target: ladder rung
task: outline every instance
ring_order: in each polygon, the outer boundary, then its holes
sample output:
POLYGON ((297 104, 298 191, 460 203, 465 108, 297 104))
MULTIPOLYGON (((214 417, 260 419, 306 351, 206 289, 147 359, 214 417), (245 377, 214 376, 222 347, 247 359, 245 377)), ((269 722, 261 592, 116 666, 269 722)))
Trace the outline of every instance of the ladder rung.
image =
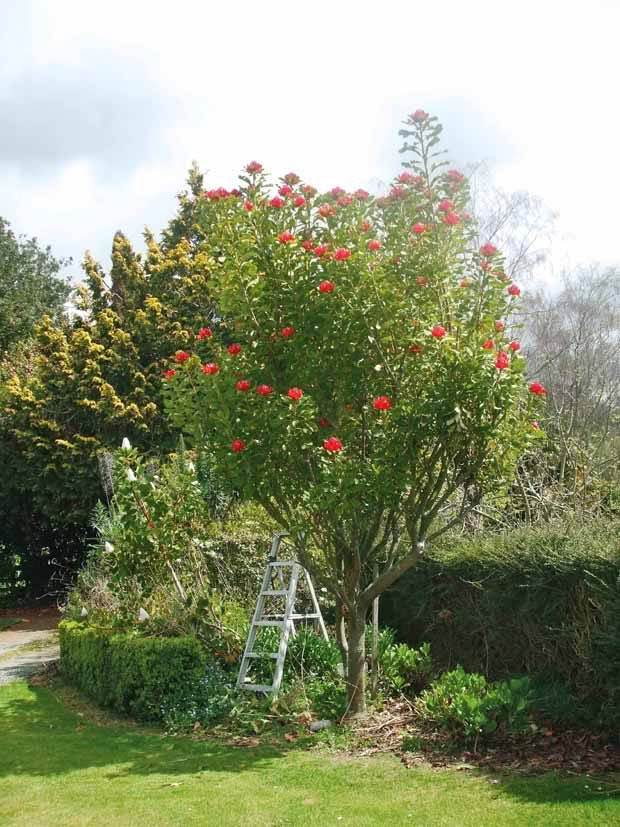
POLYGON ((267 591, 262 591, 261 594, 265 596, 287 596, 288 594, 288 590, 265 590, 267 591))
POLYGON ((254 653, 249 653, 244 656, 247 658, 269 658, 278 659, 278 653, 270 653, 252 652, 254 653))
POLYGON ((252 626, 282 626, 283 621, 263 620, 253 622, 252 626))
POLYGON ((291 566, 295 565, 295 561, 272 561, 267 564, 272 567, 278 567, 291 566))
POLYGON ((242 686, 243 689, 260 692, 269 692, 273 689, 271 685, 258 685, 254 684, 244 683, 242 686))
POLYGON ((308 614, 292 614, 289 616, 291 620, 314 619, 319 618, 320 615, 317 613, 312 613, 308 614))

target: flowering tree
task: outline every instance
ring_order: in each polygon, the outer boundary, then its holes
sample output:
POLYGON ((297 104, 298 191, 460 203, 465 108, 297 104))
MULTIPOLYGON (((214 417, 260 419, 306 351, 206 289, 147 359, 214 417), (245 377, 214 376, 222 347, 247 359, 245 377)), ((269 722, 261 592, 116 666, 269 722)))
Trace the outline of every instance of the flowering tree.
POLYGON ((167 411, 196 443, 208 443, 221 471, 246 495, 255 498, 293 537, 300 560, 337 600, 342 649, 346 649, 350 714, 364 711, 364 632, 371 601, 417 562, 425 546, 477 503, 483 492, 511 474, 517 457, 535 435, 531 409, 545 389, 535 382, 526 393, 518 342, 508 340, 504 324, 521 291, 505 277, 500 253, 490 244, 472 251, 473 226, 463 210, 468 194, 464 175, 447 167, 436 148, 442 126, 419 110, 407 119, 402 152, 411 153, 387 198, 374 198, 362 189, 349 194, 337 186, 322 196, 292 173, 284 176, 274 196, 257 161, 246 166, 238 192, 217 189, 204 193, 197 219, 205 232, 209 283, 221 310, 216 345, 213 328, 198 330, 193 351, 177 351, 165 376, 167 411), (445 514, 458 497, 457 513, 445 514))

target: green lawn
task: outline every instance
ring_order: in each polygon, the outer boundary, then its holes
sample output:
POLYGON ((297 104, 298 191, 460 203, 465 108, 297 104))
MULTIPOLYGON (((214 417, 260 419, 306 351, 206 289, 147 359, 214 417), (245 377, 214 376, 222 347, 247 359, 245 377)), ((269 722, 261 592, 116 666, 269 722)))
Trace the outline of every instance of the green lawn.
POLYGON ((407 825, 475 827, 498 825, 561 827, 620 824, 620 799, 599 793, 590 779, 508 778, 454 771, 407 770, 394 759, 349 759, 340 755, 268 747, 238 748, 144 732, 128 727, 102 727, 89 723, 59 702, 51 691, 17 682, 0 688, 0 824, 4 827, 87 827, 91 825, 134 827, 168 825, 250 825, 256 827, 283 825, 356 825, 407 825))

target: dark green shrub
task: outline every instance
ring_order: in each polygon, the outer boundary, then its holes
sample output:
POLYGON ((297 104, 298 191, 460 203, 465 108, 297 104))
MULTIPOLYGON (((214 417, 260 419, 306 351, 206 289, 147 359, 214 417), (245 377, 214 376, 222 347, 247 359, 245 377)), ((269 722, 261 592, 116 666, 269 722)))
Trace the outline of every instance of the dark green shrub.
POLYGON ((111 633, 104 630, 89 628, 73 621, 64 621, 60 624, 61 670, 68 680, 102 706, 130 714, 139 720, 162 721, 162 705, 166 698, 179 698, 185 686, 196 684, 204 677, 206 658, 198 642, 192 638, 151 638, 111 633))
POLYGON ((428 685, 432 667, 432 662, 430 652, 430 644, 424 643, 419 649, 414 649, 405 644, 394 644, 388 647, 379 658, 380 676, 391 690, 415 694, 428 685))
POLYGON ((174 732, 188 731, 194 727, 197 722, 203 727, 207 727, 228 716, 236 703, 239 703, 239 694, 235 689, 235 675, 225 670, 217 664, 209 664, 198 682, 182 686, 176 694, 168 693, 162 700, 158 709, 160 719, 168 730, 174 732))
POLYGON ((334 677, 311 681, 306 687, 306 693, 314 715, 320 718, 338 721, 344 716, 347 708, 347 689, 345 681, 335 675, 334 677))

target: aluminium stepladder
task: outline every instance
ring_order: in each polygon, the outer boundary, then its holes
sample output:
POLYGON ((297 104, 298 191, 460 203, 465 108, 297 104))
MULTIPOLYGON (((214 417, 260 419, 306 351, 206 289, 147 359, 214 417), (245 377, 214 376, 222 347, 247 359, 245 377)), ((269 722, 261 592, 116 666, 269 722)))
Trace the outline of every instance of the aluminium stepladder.
POLYGON ((327 640, 328 636, 312 582, 308 572, 295 560, 278 561, 278 552, 282 538, 289 535, 285 532, 274 534, 270 553, 243 656, 237 682, 237 688, 258 692, 271 692, 274 696, 278 694, 282 680, 284 664, 290 635, 296 636, 294 621, 311 619, 317 623, 323 636, 327 640), (266 658, 276 660, 276 665, 271 684, 257 684, 246 681, 246 677, 251 661, 256 658, 266 658), (259 629, 263 627, 280 627, 280 645, 277 653, 257 652, 253 649, 259 629), (305 577, 313 608, 312 612, 305 614, 295 612, 295 603, 297 588, 300 576, 305 577), (285 601, 284 610, 279 613, 265 614, 266 598, 273 598, 285 601), (283 569, 290 569, 290 578, 287 587, 285 583, 283 569), (274 588, 273 579, 277 579, 279 588, 274 588))

